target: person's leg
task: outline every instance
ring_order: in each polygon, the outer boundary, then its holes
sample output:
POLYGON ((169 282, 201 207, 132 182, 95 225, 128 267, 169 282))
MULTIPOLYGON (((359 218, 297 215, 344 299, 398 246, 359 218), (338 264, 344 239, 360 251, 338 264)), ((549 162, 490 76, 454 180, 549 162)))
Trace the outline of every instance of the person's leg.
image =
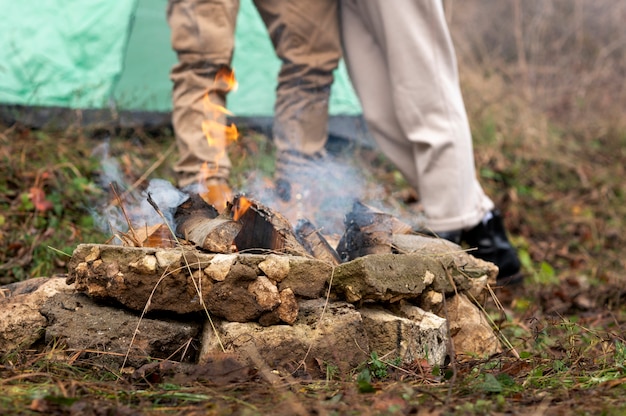
POLYGON ((352 80, 363 107, 364 115, 373 135, 385 153, 400 169, 418 190, 430 230, 457 241, 463 238, 476 249, 473 254, 497 264, 501 270, 499 277, 519 276, 519 260, 508 240, 498 212, 493 210, 493 202, 486 196, 476 178, 471 135, 459 84, 455 55, 444 16, 442 3, 438 0, 421 1, 399 0, 391 7, 381 0, 342 0, 342 31, 346 59, 352 80))
MULTIPOLYGON (((359 1, 343 0, 344 8, 357 11, 363 25, 367 28, 387 67, 387 77, 372 78, 367 75, 373 63, 371 53, 364 50, 372 47, 372 40, 354 37, 353 45, 346 45, 346 60, 355 55, 351 48, 361 50, 362 57, 349 64, 354 84, 363 104, 365 119, 374 127, 372 132, 379 142, 387 142, 388 156, 405 172, 410 172, 406 179, 418 189, 427 220, 427 227, 436 232, 460 229, 477 224, 493 206, 476 179, 470 130, 460 90, 455 57, 440 1, 423 1, 401 0, 392 7, 379 0, 365 0, 359 1), (384 83, 377 89, 384 89, 391 99, 381 102, 373 84, 384 83), (380 111, 390 103, 392 104, 393 118, 380 111), (406 140, 405 146, 390 145, 395 140, 406 140), (413 174, 405 166, 411 163, 415 166, 413 174), (376 103, 368 106, 374 108, 367 114, 368 102, 376 103)), ((343 32, 347 40, 352 27, 345 21, 343 32)))
POLYGON ((323 155, 328 136, 328 111, 330 91, 333 80, 333 71, 337 68, 341 55, 338 21, 338 5, 336 0, 319 0, 311 1, 289 0, 255 0, 254 2, 267 28, 276 52, 282 63, 278 77, 273 132, 273 137, 277 150, 277 170, 283 169, 292 162, 297 166, 314 164, 316 159, 323 155))
POLYGON ((341 1, 341 31, 345 62, 351 80, 362 107, 365 121, 369 130, 380 149, 394 164, 414 187, 418 187, 416 165, 414 155, 414 145, 406 137, 400 122, 397 118, 388 64, 386 54, 371 28, 366 8, 361 1, 341 1))
POLYGON ((302 218, 312 218, 322 205, 319 196, 325 175, 330 173, 323 168, 329 161, 325 149, 328 136, 329 100, 333 74, 341 57, 337 0, 253 0, 266 26, 276 53, 282 62, 278 78, 273 129, 273 140, 276 147, 275 191, 272 203, 292 223, 302 218))
POLYGON ((225 125, 225 115, 214 112, 207 108, 204 97, 210 91, 208 98, 211 103, 224 106, 228 86, 214 83, 219 68, 230 67, 233 52, 235 23, 239 6, 239 0, 217 0, 211 1, 189 0, 170 0, 168 4, 167 16, 171 31, 172 46, 177 54, 178 62, 172 69, 170 76, 173 82, 173 109, 172 118, 179 154, 179 158, 174 168, 178 178, 178 186, 183 187, 205 180, 210 192, 217 193, 210 200, 220 205, 231 196, 227 181, 231 166, 230 161, 225 151, 224 137, 218 131, 213 134, 211 145, 203 130, 203 122, 209 118, 225 125))

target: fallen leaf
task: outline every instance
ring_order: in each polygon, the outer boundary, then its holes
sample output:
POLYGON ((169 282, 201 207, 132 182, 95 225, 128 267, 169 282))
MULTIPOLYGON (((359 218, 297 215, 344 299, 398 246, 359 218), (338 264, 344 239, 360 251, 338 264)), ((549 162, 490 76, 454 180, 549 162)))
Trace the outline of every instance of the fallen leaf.
POLYGON ((47 201, 45 193, 42 188, 36 187, 31 187, 29 191, 29 196, 34 205, 36 210, 44 212, 48 210, 52 209, 53 205, 51 201, 47 201))

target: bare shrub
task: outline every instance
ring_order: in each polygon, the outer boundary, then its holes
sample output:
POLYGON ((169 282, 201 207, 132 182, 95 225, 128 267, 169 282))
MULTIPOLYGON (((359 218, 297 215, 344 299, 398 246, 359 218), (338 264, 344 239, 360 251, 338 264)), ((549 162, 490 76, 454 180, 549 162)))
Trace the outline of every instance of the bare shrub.
POLYGON ((626 104, 626 33, 623 29, 623 23, 626 19, 626 2, 599 0, 592 2, 581 0, 445 0, 446 10, 458 55, 463 84, 470 113, 479 116, 488 108, 510 106, 509 110, 518 117, 529 111, 533 111, 535 122, 538 112, 548 118, 551 123, 573 127, 582 133, 603 134, 602 130, 624 128, 626 124, 623 109, 626 104))

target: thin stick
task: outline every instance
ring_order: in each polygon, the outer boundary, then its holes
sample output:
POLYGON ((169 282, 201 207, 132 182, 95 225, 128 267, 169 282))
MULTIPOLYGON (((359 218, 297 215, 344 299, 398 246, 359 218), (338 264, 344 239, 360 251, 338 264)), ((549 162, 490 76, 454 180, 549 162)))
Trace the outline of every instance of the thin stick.
POLYGON ((124 216, 129 228, 129 232, 131 235, 131 240, 135 240, 132 242, 135 243, 137 247, 142 247, 142 243, 140 242, 138 237, 133 227, 130 219, 125 210, 122 198, 120 196, 117 191, 117 185, 113 181, 110 186, 116 198, 124 216))
POLYGON ((126 197, 126 196, 134 191, 141 183, 145 181, 152 172, 158 168, 173 151, 175 146, 175 142, 173 142, 167 150, 146 170, 122 195, 122 197, 126 197))
MULTIPOLYGON (((329 280, 329 285, 326 296, 324 305, 317 324, 316 328, 321 328, 321 322, 325 314, 328 305, 332 287, 333 279, 335 271, 335 267, 333 265, 331 276, 329 280)), ((312 349, 313 341, 312 341, 309 346, 305 355, 302 359, 299 364, 296 368, 291 374, 295 374, 301 367, 305 365, 305 362, 312 349)))
POLYGON ((151 196, 151 192, 148 192, 147 200, 161 218, 168 228, 178 247, 181 248, 181 253, 185 262, 185 264, 200 300, 200 302, 205 312, 223 353, 226 352, 216 327, 208 310, 204 301, 201 290, 193 277, 193 272, 186 257, 185 251, 171 226, 158 206, 151 196))

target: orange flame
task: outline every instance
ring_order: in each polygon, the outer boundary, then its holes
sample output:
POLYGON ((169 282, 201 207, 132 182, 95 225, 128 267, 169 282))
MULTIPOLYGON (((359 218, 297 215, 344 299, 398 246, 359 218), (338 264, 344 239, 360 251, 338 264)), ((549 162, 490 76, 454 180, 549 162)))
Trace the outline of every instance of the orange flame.
POLYGON ((234 221, 235 221, 239 220, 252 205, 252 202, 246 198, 242 196, 240 196, 236 204, 233 209, 233 217, 234 221))
POLYGON ((238 85, 235 76, 234 71, 229 68, 224 66, 219 69, 216 74, 214 81, 214 89, 221 89, 227 91, 232 91, 236 90, 238 85), (224 84, 222 86, 218 84, 224 84))
POLYGON ((224 93, 237 89, 237 84, 234 73, 229 67, 223 67, 218 70, 213 83, 213 86, 206 91, 203 98, 203 105, 205 114, 205 118, 202 122, 201 128, 209 146, 218 150, 216 156, 213 170, 209 169, 207 162, 203 165, 201 177, 203 181, 217 173, 219 166, 219 160, 226 154, 227 143, 236 141, 239 136, 238 130, 234 124, 226 125, 220 121, 226 115, 234 115, 224 106, 211 102, 211 94, 218 91, 224 93))

